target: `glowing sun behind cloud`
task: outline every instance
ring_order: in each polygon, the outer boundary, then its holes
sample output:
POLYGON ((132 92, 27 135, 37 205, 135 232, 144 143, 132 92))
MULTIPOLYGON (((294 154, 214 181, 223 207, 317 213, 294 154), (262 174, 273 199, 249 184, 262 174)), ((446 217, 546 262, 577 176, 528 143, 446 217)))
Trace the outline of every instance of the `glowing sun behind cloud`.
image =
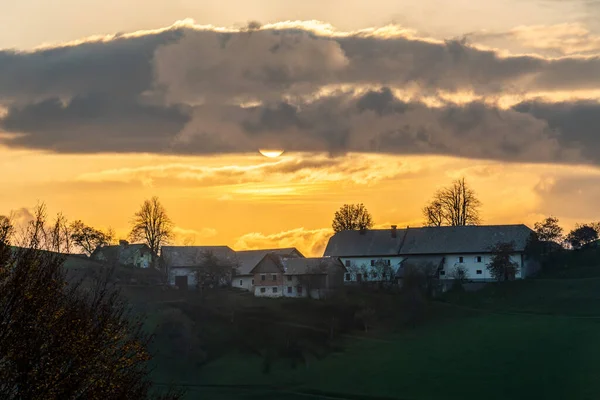
POLYGON ((260 154, 261 154, 266 157, 270 158, 274 158, 279 157, 282 153, 283 155, 284 150, 275 150, 263 149, 259 149, 260 154))

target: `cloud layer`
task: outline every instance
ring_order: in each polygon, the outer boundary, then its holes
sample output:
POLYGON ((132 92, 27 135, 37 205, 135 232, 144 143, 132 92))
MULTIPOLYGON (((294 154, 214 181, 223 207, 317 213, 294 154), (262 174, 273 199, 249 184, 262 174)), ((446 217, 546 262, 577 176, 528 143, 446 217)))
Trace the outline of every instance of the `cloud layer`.
MULTIPOLYGON (((279 147, 291 151, 327 152, 334 154, 349 152, 380 152, 396 154, 439 154, 512 161, 600 163, 600 144, 593 130, 600 122, 600 104, 592 99, 555 103, 553 92, 588 91, 600 87, 600 55, 552 58, 530 55, 509 55, 471 45, 459 40, 441 41, 417 37, 413 32, 394 27, 342 33, 322 24, 285 23, 239 30, 197 26, 187 21, 166 29, 111 37, 28 52, 0 51, 0 111, 0 135, 0 144, 66 153, 130 152, 200 154, 252 152, 261 147, 279 147), (518 99, 511 107, 501 106, 498 100, 505 95, 518 99), (532 93, 544 93, 545 97, 525 100, 532 93), (472 96, 465 101, 459 101, 464 92, 472 96)), ((551 44, 557 46, 563 36, 556 34, 551 44)))

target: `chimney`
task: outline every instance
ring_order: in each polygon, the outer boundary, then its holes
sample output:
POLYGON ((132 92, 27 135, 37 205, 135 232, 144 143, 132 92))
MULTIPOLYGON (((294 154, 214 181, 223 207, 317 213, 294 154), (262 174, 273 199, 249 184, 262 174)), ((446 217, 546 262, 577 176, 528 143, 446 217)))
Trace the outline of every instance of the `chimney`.
POLYGON ((120 240, 119 243, 119 244, 121 247, 125 247, 128 246, 129 242, 128 244, 128 241, 124 240, 120 240))
POLYGON ((397 236, 397 225, 391 225, 391 236, 392 238, 396 238, 397 236))

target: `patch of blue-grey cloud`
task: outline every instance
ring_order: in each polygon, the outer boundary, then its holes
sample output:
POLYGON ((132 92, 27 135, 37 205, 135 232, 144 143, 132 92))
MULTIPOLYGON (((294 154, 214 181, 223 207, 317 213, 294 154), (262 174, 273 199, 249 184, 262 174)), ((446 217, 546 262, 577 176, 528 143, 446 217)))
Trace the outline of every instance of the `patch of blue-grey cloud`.
POLYGON ((437 154, 516 161, 600 163, 600 146, 591 127, 600 125, 598 102, 554 104, 548 100, 531 101, 505 110, 480 100, 460 105, 441 100, 434 107, 418 97, 422 95, 438 96, 439 92, 471 91, 485 97, 541 91, 549 92, 596 88, 600 83, 600 57, 565 57, 558 59, 528 56, 503 57, 493 51, 477 49, 460 40, 438 41, 420 39, 405 35, 337 35, 300 28, 271 30, 247 29, 234 33, 180 26, 169 30, 28 52, 0 51, 0 105, 6 110, 0 118, 0 130, 17 135, 0 136, 0 142, 5 146, 49 150, 62 153, 141 152, 188 154, 211 154, 255 151, 257 147, 274 143, 290 151, 363 152, 381 152, 399 154, 437 154), (399 99, 397 89, 410 88, 418 93, 414 100, 399 99), (347 85, 315 96, 321 88, 347 85), (361 86, 372 87, 364 93, 353 89, 361 86), (563 107, 558 115, 552 107, 563 107), (582 106, 588 110, 582 120, 582 106))

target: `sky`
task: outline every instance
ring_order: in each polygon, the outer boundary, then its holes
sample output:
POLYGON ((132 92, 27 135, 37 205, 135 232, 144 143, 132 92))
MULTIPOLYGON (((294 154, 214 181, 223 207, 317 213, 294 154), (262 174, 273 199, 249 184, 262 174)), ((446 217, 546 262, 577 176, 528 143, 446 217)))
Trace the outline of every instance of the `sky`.
POLYGON ((567 230, 578 223, 600 220, 600 37, 600 2, 592 0, 525 0, 453 1, 331 0, 288 2, 278 0, 212 1, 21 0, 0 3, 0 214, 13 214, 18 221, 27 221, 35 204, 43 200, 51 214, 59 212, 102 229, 113 228, 121 238, 126 236, 132 216, 144 200, 157 195, 175 224, 176 244, 228 245, 237 250, 294 245, 306 255, 320 256, 331 232, 331 217, 343 203, 365 203, 378 227, 421 225, 421 209, 436 190, 463 176, 481 199, 484 224, 523 223, 531 225, 549 215, 557 216, 567 230), (285 149, 280 158, 263 157, 258 149, 285 149))

